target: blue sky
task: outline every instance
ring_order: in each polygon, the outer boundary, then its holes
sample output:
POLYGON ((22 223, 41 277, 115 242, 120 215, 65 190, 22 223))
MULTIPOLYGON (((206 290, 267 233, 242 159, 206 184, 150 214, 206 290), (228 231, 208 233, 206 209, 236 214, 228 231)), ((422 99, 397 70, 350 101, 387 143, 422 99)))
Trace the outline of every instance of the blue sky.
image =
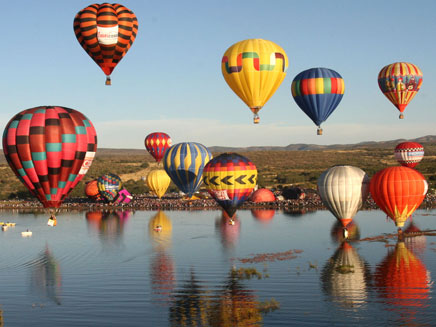
POLYGON ((4 32, 2 38, 0 92, 2 102, 0 123, 3 127, 16 112, 40 105, 57 105, 78 109, 96 125, 100 148, 144 148, 144 138, 149 132, 166 131, 175 142, 195 141, 208 146, 231 146, 284 145, 298 143, 329 144, 387 140, 399 138, 413 138, 436 133, 436 77, 436 38, 435 1, 295 1, 289 0, 267 1, 153 1, 125 0, 121 3, 133 11, 138 18, 139 29, 136 41, 112 74, 112 86, 104 86, 105 75, 79 45, 73 31, 73 19, 77 12, 92 3, 88 1, 28 0, 3 3, 2 23, 4 32), (226 49, 234 43, 249 38, 264 38, 279 44, 286 52, 290 62, 286 77, 281 86, 260 112, 261 124, 253 125, 251 112, 226 84, 221 73, 221 58, 226 49), (324 136, 316 136, 316 126, 297 106, 291 95, 290 84, 298 73, 311 67, 327 67, 339 72, 344 79, 346 89, 341 104, 323 125, 324 136), (397 61, 406 61, 416 64, 423 72, 423 86, 405 111, 405 120, 398 120, 399 112, 378 89, 377 76, 382 67, 397 61))

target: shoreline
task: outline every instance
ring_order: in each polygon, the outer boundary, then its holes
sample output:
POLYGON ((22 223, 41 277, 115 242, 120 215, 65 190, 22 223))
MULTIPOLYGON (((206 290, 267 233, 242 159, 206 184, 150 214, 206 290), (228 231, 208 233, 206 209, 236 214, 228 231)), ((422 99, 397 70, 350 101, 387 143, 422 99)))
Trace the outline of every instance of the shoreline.
MULTIPOLYGON (((160 199, 155 196, 145 195, 136 195, 130 203, 114 204, 103 202, 96 202, 86 198, 67 198, 58 209, 44 208, 40 202, 36 200, 26 200, 22 199, 12 200, 4 200, 0 201, 0 210, 17 210, 47 211, 54 210, 58 212, 66 210, 94 211, 101 210, 140 210, 144 211, 167 210, 221 210, 221 208, 214 199, 206 198, 193 200, 184 198, 177 194, 170 194, 160 199)), ((320 198, 316 193, 310 193, 303 199, 298 199, 278 200, 271 202, 253 202, 248 200, 241 205, 238 209, 279 210, 292 211, 307 210, 311 211, 316 210, 327 210, 320 198)), ((419 209, 431 209, 436 208, 436 196, 427 194, 419 209)), ((370 196, 360 210, 370 210, 379 209, 370 196)))

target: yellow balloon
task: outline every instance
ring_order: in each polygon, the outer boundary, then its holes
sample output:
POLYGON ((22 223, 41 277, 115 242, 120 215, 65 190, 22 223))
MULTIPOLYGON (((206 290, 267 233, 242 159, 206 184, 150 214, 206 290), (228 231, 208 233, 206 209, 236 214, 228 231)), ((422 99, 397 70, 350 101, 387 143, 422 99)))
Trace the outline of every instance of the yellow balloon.
POLYGON ((148 175, 146 181, 147 185, 154 194, 160 198, 165 194, 170 184, 171 180, 165 170, 161 169, 151 171, 148 175))
POLYGON ((285 77, 288 66, 288 58, 284 50, 278 45, 271 41, 260 39, 248 39, 237 43, 228 48, 222 59, 222 73, 227 83, 230 87, 247 105, 254 114, 254 123, 258 123, 259 119, 258 112, 276 91, 285 77))

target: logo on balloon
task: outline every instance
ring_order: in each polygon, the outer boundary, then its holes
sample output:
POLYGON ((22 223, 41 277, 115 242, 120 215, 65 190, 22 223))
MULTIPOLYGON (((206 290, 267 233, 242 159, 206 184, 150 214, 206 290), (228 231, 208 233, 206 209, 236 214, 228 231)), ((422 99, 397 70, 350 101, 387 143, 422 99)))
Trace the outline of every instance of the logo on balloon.
POLYGON ((97 38, 99 43, 105 45, 109 45, 116 44, 118 40, 118 24, 117 26, 109 27, 103 27, 97 26, 97 38))

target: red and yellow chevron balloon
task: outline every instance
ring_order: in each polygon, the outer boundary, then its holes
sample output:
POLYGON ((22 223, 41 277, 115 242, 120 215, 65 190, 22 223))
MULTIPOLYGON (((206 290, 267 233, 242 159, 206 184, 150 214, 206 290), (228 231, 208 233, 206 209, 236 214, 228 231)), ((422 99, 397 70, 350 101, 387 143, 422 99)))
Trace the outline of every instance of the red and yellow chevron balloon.
POLYGON ((424 199, 428 189, 428 185, 423 175, 414 169, 400 166, 386 168, 376 173, 372 178, 370 182, 370 192, 374 200, 381 210, 383 210, 395 223, 399 227, 403 227, 405 222, 420 205, 424 199))
POLYGON ((97 147, 97 138, 95 129, 90 120, 81 113, 73 109, 56 106, 42 106, 21 111, 12 118, 6 126, 3 136, 3 150, 8 163, 16 175, 32 194, 36 196, 45 208, 58 208, 66 197, 81 180, 87 172, 93 161, 97 147))
POLYGON ((247 158, 235 153, 224 153, 210 160, 203 170, 203 181, 212 197, 216 200, 219 205, 225 210, 229 217, 233 216, 240 205, 248 199, 257 183, 257 170, 255 165, 247 158))
POLYGON ((396 62, 382 68, 378 76, 378 83, 380 88, 383 93, 394 105, 401 113, 399 117, 400 119, 404 118, 403 112, 412 99, 413 99, 421 87, 423 79, 423 75, 420 69, 414 64, 403 62, 396 62))
POLYGON ((107 76, 106 85, 111 85, 110 74, 125 55, 130 48, 136 38, 138 27, 137 18, 133 12, 121 4, 115 4, 104 3, 102 4, 93 4, 79 11, 75 17, 74 22, 74 31, 77 38, 82 47, 104 72, 107 76))
POLYGON ((169 135, 165 133, 161 132, 153 132, 155 133, 148 134, 145 139, 144 143, 147 151, 152 155, 155 160, 159 163, 164 156, 167 149, 171 147, 172 141, 169 135))
POLYGON ((288 67, 288 58, 284 50, 278 45, 271 41, 260 39, 249 39, 238 42, 227 49, 223 56, 221 65, 224 78, 229 86, 247 105, 254 114, 254 123, 258 123, 259 119, 258 112, 272 96, 281 84, 286 75, 286 71, 288 67))

